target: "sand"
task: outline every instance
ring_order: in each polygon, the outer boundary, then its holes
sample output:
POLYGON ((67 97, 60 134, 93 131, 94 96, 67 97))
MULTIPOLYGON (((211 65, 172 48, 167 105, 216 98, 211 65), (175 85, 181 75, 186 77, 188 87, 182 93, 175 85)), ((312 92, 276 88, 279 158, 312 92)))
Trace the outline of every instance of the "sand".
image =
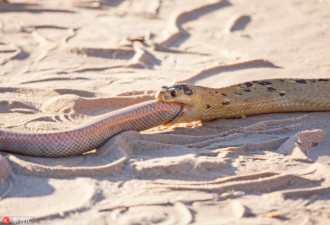
MULTIPOLYGON (((251 80, 275 78, 330 78, 330 2, 326 0, 248 1, 238 0, 222 1, 120 0, 17 1, 0 1, 0 127, 39 132, 71 128, 107 112, 152 99, 156 90, 162 86, 182 82, 213 87, 220 87, 251 80)), ((231 119, 159 127, 143 132, 128 131, 113 137, 96 152, 82 156, 52 159, 28 157, 0 152, 0 220, 7 215, 12 222, 27 219, 36 224, 268 224, 330 224, 330 112, 303 113, 302 112, 253 116, 242 119, 231 119)))

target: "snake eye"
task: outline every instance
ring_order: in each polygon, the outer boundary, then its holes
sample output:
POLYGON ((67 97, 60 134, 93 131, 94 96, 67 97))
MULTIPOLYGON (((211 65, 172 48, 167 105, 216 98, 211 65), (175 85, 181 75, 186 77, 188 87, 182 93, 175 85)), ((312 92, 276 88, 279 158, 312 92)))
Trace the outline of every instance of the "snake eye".
POLYGON ((174 90, 170 92, 170 94, 172 97, 176 97, 176 92, 174 90))

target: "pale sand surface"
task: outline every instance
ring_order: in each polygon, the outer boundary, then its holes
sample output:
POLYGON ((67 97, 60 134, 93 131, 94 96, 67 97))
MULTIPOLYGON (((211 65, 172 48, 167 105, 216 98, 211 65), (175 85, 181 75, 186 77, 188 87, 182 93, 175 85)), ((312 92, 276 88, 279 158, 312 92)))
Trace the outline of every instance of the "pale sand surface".
MULTIPOLYGON (((59 130, 73 127, 106 112, 151 99, 159 87, 180 81, 213 87, 219 87, 251 80, 283 77, 304 78, 330 78, 330 2, 326 0, 248 1, 242 0, 218 1, 180 0, 127 0, 13 1, 0 1, 0 127, 32 131, 59 130)), ((130 131, 113 137, 96 153, 75 157, 50 159, 21 156, 0 152, 0 217, 28 216, 36 224, 252 224, 330 224, 330 112, 314 113, 295 113, 260 115, 241 119, 218 120, 202 124, 198 123, 182 124, 169 127, 160 127, 141 133, 130 131)))

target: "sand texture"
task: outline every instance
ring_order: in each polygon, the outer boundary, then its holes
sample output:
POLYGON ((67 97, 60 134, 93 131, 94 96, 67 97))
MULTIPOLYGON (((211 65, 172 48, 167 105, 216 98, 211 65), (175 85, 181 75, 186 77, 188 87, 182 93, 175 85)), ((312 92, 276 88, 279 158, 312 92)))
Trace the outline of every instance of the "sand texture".
MULTIPOLYGON (((27 0, 0 0, 0 128, 38 132, 72 128, 105 113, 154 98, 154 92, 162 86, 180 82, 218 88, 247 81, 275 78, 330 78, 330 0, 256 0, 252 1, 238 0, 123 0, 53 0, 49 1, 27 0)), ((330 224, 330 112, 304 113, 303 112, 252 116, 242 119, 226 119, 202 123, 198 122, 157 127, 144 132, 128 131, 113 137, 97 151, 81 156, 62 158, 37 158, 0 152, 0 222, 4 216, 21 218, 29 217, 34 224, 181 224, 252 224, 295 224, 299 225, 330 224)))

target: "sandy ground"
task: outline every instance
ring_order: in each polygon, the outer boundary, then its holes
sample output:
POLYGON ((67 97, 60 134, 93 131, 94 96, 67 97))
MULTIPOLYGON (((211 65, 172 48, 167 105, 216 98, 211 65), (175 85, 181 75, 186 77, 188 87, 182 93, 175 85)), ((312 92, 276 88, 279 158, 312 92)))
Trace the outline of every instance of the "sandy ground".
MULTIPOLYGON (((88 0, 16 1, 0 1, 0 127, 31 131, 60 130, 73 127, 106 112, 151 99, 158 88, 179 81, 212 87, 221 87, 236 83, 260 79, 285 77, 304 78, 330 78, 330 2, 326 0, 247 1, 243 0, 218 1, 180 0, 88 0)), ((28 219, 36 224, 266 224, 330 224, 330 112, 295 113, 260 115, 241 119, 231 119, 200 123, 182 124, 170 127, 160 127, 141 133, 130 131, 113 137, 96 153, 82 156, 56 159, 35 158, 0 152, 0 220, 7 215, 12 221, 28 219)))

